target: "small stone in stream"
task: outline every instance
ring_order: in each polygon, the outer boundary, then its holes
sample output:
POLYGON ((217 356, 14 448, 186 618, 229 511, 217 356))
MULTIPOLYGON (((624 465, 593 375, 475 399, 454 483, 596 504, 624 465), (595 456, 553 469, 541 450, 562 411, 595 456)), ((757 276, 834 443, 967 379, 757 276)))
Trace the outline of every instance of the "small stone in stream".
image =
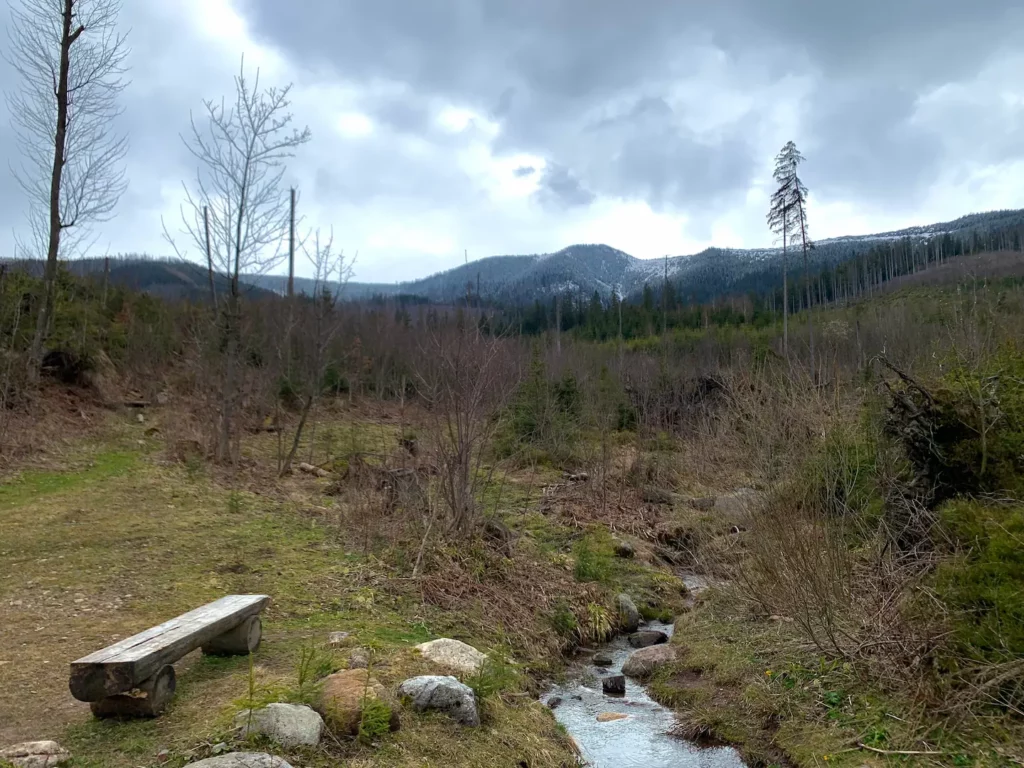
POLYGON ((608 695, 625 695, 625 677, 622 675, 614 675, 602 679, 602 684, 603 692, 608 695))
POLYGON ((595 654, 592 661, 595 666, 602 667, 610 667, 614 662, 610 653, 606 651, 600 651, 595 654))
POLYGON ((627 559, 633 558, 635 555, 635 550, 632 544, 625 541, 618 540, 615 542, 614 549, 615 555, 620 558, 627 559))
POLYGON ((676 660, 676 648, 668 644, 660 644, 638 650, 631 654, 622 667, 623 674, 634 678, 643 679, 650 676, 658 667, 676 660))
POLYGON ((557 696, 553 696, 548 700, 546 704, 550 709, 554 709, 560 705, 563 701, 561 697, 557 696))
POLYGON ((577 694, 572 696, 572 699, 578 701, 582 701, 583 699, 582 695, 577 694))
POLYGON ((54 741, 45 740, 21 743, 5 748, 0 748, 0 762, 8 763, 18 768, 50 768, 64 764, 71 759, 70 753, 54 741))
POLYGON ((602 713, 597 716, 596 720, 601 723, 610 722, 626 719, 630 716, 622 713, 609 712, 602 713))
POLYGON ((331 632, 328 636, 328 645, 333 648, 336 648, 342 646, 350 636, 350 632, 339 631, 331 632))
POLYGON ((643 648, 668 642, 669 638, 667 634, 659 630, 644 630, 633 633, 629 636, 628 641, 631 646, 635 648, 643 648))
POLYGON ((641 616, 635 604, 629 596, 623 593, 618 595, 616 599, 616 605, 618 613, 619 625, 625 633, 636 632, 640 624, 641 616))

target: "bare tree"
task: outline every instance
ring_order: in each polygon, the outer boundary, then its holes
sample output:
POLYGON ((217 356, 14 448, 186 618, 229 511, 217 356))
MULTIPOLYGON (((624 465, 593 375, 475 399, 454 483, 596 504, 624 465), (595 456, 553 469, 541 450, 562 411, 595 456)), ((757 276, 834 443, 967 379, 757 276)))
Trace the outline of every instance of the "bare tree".
MULTIPOLYGON (((218 460, 230 460, 239 372, 241 275, 267 272, 282 258, 281 244, 289 226, 289 210, 280 191, 286 160, 310 138, 309 128, 293 128, 289 97, 291 86, 261 88, 259 71, 251 83, 245 76, 244 59, 235 81, 235 98, 233 102, 205 100, 202 119, 191 118, 191 134, 183 140, 199 164, 193 184, 184 184, 186 200, 181 209, 183 232, 205 256, 209 266, 228 280, 228 295, 218 306, 225 338, 220 421, 215 454, 218 460)), ((164 235, 182 258, 186 252, 180 250, 164 225, 164 235)))
POLYGON ((29 198, 32 247, 22 246, 22 250, 46 251, 43 292, 31 349, 30 363, 35 371, 42 356, 42 348, 53 321, 58 258, 82 241, 92 224, 108 220, 127 185, 123 163, 128 147, 127 138, 113 129, 112 124, 121 111, 117 98, 127 85, 125 60, 129 53, 125 34, 117 30, 119 0, 20 0, 11 8, 12 22, 8 30, 9 47, 2 55, 20 76, 18 89, 5 94, 23 163, 11 171, 29 198), (66 230, 77 230, 74 236, 65 235, 66 230))
MULTIPOLYGON (((312 237, 312 250, 302 247, 314 270, 314 285, 308 308, 309 320, 304 326, 304 334, 299 340, 306 353, 303 357, 305 378, 303 405, 290 449, 279 470, 282 476, 288 473, 298 449, 307 420, 323 389, 323 382, 329 359, 328 351, 340 327, 342 317, 337 306, 344 288, 352 274, 354 259, 346 259, 343 252, 333 252, 333 235, 322 242, 318 230, 312 237)), ((284 343, 291 343, 287 335, 284 343)))

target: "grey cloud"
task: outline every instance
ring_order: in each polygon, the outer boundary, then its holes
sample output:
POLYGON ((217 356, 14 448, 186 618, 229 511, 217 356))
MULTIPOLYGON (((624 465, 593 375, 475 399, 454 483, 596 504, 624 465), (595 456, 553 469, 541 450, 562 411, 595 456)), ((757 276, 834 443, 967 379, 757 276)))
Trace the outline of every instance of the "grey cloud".
POLYGON ((594 151, 588 179, 599 179, 596 189, 645 200, 656 210, 669 208, 704 209, 718 205, 731 196, 745 193, 751 181, 756 160, 742 134, 743 125, 734 125, 714 141, 699 137, 690 130, 663 98, 643 96, 625 114, 603 119, 586 128, 584 132, 597 147, 605 146, 613 151, 609 160, 601 163, 602 154, 594 151))
POLYGON ((900 98, 973 73, 1015 41, 1024 10, 1013 0, 921 0, 824 3, 819 0, 723 0, 699 5, 659 0, 628 4, 612 0, 520 0, 470 0, 435 5, 412 0, 316 2, 317 11, 296 16, 276 0, 249 0, 247 7, 257 32, 298 58, 330 60, 340 76, 360 81, 382 76, 408 82, 417 91, 437 95, 499 117, 504 129, 497 146, 503 151, 530 151, 576 170, 582 184, 600 194, 642 198, 659 207, 683 207, 702 201, 720 202, 739 192, 763 166, 763 148, 757 142, 759 114, 748 114, 717 137, 696 136, 689 125, 691 115, 671 115, 666 94, 677 78, 699 72, 698 47, 712 44, 733 66, 734 87, 791 74, 819 78, 807 101, 801 137, 817 148, 822 192, 863 196, 872 168, 893 166, 902 173, 888 185, 895 199, 921 191, 945 160, 929 132, 910 127, 907 111, 914 103, 900 98), (584 115, 632 95, 636 110, 616 127, 582 139, 584 115), (887 91, 872 105, 870 92, 887 91))
POLYGON ((943 148, 936 127, 915 124, 913 118, 917 97, 915 93, 896 87, 863 82, 822 95, 811 118, 809 129, 812 136, 822 137, 808 156, 805 175, 814 192, 824 193, 833 199, 854 198, 886 206, 905 204, 925 191, 936 179, 943 162, 943 148))
POLYGON ((540 187, 536 194, 540 202, 547 207, 556 209, 563 209, 589 205, 597 198, 594 193, 583 186, 580 181, 569 169, 554 162, 549 162, 546 167, 540 179, 540 187))
MULTIPOLYGON (((998 89, 976 91, 967 110, 947 101, 921 112, 921 97, 944 84, 970 82, 986 65, 1024 47, 1018 39, 1024 10, 1018 0, 865 0, 858 2, 719 0, 697 4, 666 0, 450 0, 304 0, 301 12, 278 0, 233 0, 254 38, 278 52, 293 67, 300 86, 343 83, 376 126, 371 135, 347 139, 335 133, 330 112, 307 104, 295 117, 313 127, 314 143, 291 164, 289 177, 303 178, 324 208, 360 209, 369 215, 433 213, 459 223, 455 234, 480 253, 558 247, 563 243, 525 241, 527 230, 548 238, 569 209, 581 213, 597 199, 643 200, 658 210, 687 213, 691 235, 709 234, 713 220, 738 209, 777 148, 776 108, 807 156, 805 179, 818 198, 909 209, 923 198, 939 172, 1024 158, 1019 109, 1000 106, 998 89), (523 164, 512 175, 537 177, 539 210, 528 228, 491 200, 472 170, 478 144, 505 158, 527 155, 547 159, 543 173, 523 164), (437 108, 446 104, 468 108, 500 124, 497 138, 475 123, 458 133, 437 124, 437 108), (790 80, 807 89, 803 101, 780 106, 768 92, 783 94, 790 80), (677 87, 697 82, 700 94, 679 97, 677 87)), ((194 164, 178 138, 203 98, 229 92, 237 64, 178 15, 148 2, 125 2, 123 21, 132 28, 132 87, 126 92, 123 125, 131 136, 130 188, 108 233, 119 244, 159 242, 159 215, 194 164)), ((6 114, 0 105, 0 228, 7 231, 23 222, 23 198, 2 166, 12 161, 6 114)), ((749 225, 755 245, 763 236, 763 216, 749 225)), ((0 62, 0 89, 11 84, 10 71, 0 62)), ((0 1, 0 27, 9 11, 0 1)))

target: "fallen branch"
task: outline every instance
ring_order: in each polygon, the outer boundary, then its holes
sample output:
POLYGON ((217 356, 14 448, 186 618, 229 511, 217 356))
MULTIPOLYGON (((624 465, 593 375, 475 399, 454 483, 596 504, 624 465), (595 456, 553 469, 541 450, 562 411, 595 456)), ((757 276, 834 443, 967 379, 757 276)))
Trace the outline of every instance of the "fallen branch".
POLYGON ((859 748, 883 755, 941 755, 945 753, 939 751, 926 751, 904 750, 885 750, 868 746, 860 742, 856 742, 859 748))

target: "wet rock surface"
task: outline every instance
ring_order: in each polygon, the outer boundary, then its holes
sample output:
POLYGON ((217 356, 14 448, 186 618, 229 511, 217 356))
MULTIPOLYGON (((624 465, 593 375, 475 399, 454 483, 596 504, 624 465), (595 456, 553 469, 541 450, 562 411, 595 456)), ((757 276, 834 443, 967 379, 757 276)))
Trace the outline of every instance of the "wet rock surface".
MULTIPOLYGON (((604 694, 601 681, 608 676, 622 674, 622 666, 636 651, 629 645, 627 637, 622 636, 596 650, 611 655, 612 662, 606 669, 590 663, 580 663, 569 683, 554 687, 543 700, 553 709, 553 715, 567 730, 579 747, 582 756, 592 768, 740 768, 744 765, 736 750, 727 747, 703 748, 668 733, 676 724, 674 713, 650 699, 642 684, 634 679, 625 679, 625 696, 617 697, 604 694)), ((672 626, 651 621, 650 629, 671 634, 672 626)), ((668 647, 658 644, 650 650, 668 647)))
POLYGON ((629 645, 635 648, 644 648, 668 642, 669 636, 666 632, 658 630, 649 629, 636 632, 629 635, 628 639, 629 645))

